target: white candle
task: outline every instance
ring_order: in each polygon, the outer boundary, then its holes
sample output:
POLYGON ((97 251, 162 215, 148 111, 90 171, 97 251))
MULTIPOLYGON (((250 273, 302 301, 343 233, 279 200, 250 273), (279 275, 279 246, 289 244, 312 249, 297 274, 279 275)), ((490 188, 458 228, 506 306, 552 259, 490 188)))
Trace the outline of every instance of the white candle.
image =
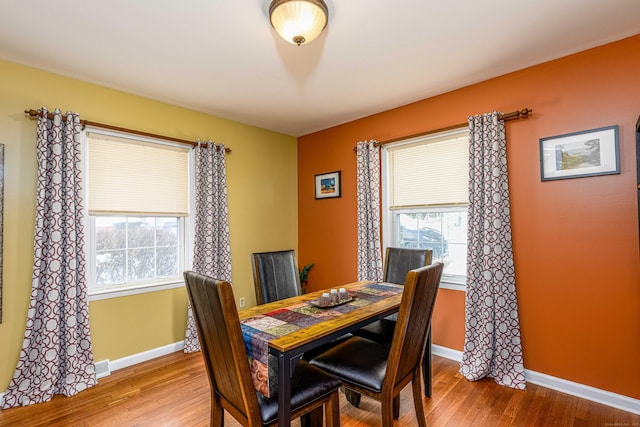
POLYGON ((339 302, 339 300, 338 293, 336 289, 331 289, 330 292, 330 300, 331 304, 334 304, 339 302))

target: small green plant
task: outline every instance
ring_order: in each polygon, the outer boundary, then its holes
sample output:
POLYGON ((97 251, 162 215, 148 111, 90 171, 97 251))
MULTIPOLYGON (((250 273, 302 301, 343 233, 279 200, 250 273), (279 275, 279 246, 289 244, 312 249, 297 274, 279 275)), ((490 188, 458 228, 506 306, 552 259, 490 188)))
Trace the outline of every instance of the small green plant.
POLYGON ((301 269, 299 269, 299 275, 301 286, 303 287, 302 291, 305 292, 304 285, 306 285, 308 281, 308 275, 309 271, 314 265, 315 264, 311 263, 306 265, 301 269))

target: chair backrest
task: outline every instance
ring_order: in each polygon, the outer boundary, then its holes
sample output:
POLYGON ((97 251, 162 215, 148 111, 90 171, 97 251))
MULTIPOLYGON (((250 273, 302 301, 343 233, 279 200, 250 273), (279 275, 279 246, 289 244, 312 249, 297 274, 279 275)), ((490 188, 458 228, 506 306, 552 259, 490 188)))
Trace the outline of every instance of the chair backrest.
POLYGON ((242 335, 240 323, 231 285, 227 282, 214 279, 188 270, 184 275, 187 290, 197 328, 205 364, 211 387, 212 399, 219 397, 221 406, 238 416, 251 420, 258 426, 262 423, 255 389, 252 383, 248 357, 242 335))
POLYGON ((392 388, 399 384, 420 366, 424 351, 434 306, 444 265, 441 262, 409 271, 407 274, 397 320, 391 345, 390 354, 383 386, 392 388))
POLYGON ((386 250, 383 271, 383 281, 398 284, 404 284, 407 273, 411 270, 416 269, 431 264, 432 260, 432 250, 428 249, 412 249, 388 247, 386 250))
POLYGON ((262 304, 299 295, 301 294, 301 288, 298 269, 295 260, 295 254, 294 250, 254 253, 252 255, 252 266, 256 298, 257 304, 262 304))

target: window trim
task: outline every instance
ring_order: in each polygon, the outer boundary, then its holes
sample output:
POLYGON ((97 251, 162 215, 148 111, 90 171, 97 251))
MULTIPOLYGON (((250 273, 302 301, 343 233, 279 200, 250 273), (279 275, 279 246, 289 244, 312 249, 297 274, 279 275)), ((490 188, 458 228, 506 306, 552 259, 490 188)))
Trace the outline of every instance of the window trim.
POLYGON ((100 295, 113 295, 104 298, 122 296, 123 291, 132 290, 140 290, 136 293, 148 292, 165 289, 169 285, 174 284, 179 282, 183 284, 180 272, 185 270, 185 248, 186 242, 185 229, 186 217, 176 217, 178 220, 178 232, 180 244, 180 252, 179 257, 180 263, 178 275, 162 278, 156 278, 148 280, 133 282, 128 282, 101 286, 95 285, 95 272, 93 268, 96 263, 96 244, 94 232, 96 228, 96 217, 106 217, 110 216, 123 217, 145 217, 156 218, 156 216, 133 214, 126 215, 122 214, 112 215, 88 215, 89 231, 87 241, 87 254, 88 266, 87 273, 89 296, 100 295))
MULTIPOLYGON (((86 274, 88 301, 95 301, 133 295, 167 290, 184 287, 184 281, 180 272, 178 276, 174 276, 162 279, 153 279, 148 281, 100 287, 92 286, 94 280, 95 252, 93 248, 95 244, 92 223, 92 218, 89 214, 88 205, 88 167, 87 132, 100 133, 117 137, 166 145, 175 145, 184 149, 183 145, 160 139, 141 136, 124 132, 113 131, 87 126, 82 132, 81 136, 82 158, 82 176, 84 188, 84 206, 83 210, 85 235, 86 274)), ((181 245, 180 253, 181 259, 181 271, 189 270, 191 266, 191 260, 193 237, 193 218, 194 206, 193 193, 194 177, 192 172, 195 164, 195 153, 191 149, 188 154, 188 181, 189 185, 188 192, 189 214, 185 216, 177 216, 181 245)), ((113 216, 160 216, 158 215, 142 215, 138 213, 130 213, 128 214, 118 214, 113 216)), ((109 216, 107 215, 95 215, 99 216, 109 216)))
MULTIPOLYGON (((423 211, 427 209, 437 212, 457 212, 456 208, 467 207, 460 205, 453 205, 451 206, 424 207, 412 208, 405 208, 392 210, 388 208, 389 217, 388 228, 389 242, 391 246, 396 240, 396 231, 397 229, 395 219, 395 214, 414 213, 419 211, 423 211)), ((466 276, 459 275, 443 274, 440 287, 453 290, 466 290, 466 276)))
MULTIPOLYGON (((389 161, 389 156, 387 148, 399 146, 449 135, 452 136, 464 132, 469 132, 469 127, 460 127, 460 128, 413 138, 409 138, 390 144, 383 145, 381 149, 381 166, 382 164, 381 183, 382 236, 383 252, 388 247, 392 247, 395 238, 394 219, 394 213, 389 206, 390 178, 390 168, 387 166, 389 161)), ((455 280, 455 276, 443 276, 440 283, 440 288, 466 292, 466 276, 464 276, 464 283, 460 280, 455 280)))
POLYGON ((161 291, 184 287, 184 283, 183 280, 175 281, 177 280, 173 280, 166 283, 148 283, 135 286, 122 287, 118 288, 113 287, 108 289, 96 290, 89 290, 88 297, 88 301, 95 301, 120 297, 146 293, 151 292, 161 291))

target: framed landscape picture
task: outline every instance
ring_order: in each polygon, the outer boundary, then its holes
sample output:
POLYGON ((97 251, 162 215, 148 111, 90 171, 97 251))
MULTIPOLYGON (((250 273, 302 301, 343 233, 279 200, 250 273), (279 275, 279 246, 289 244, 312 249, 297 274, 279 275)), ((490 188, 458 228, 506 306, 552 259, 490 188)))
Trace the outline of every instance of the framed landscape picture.
POLYGON ((315 175, 315 199, 320 199, 341 197, 341 171, 336 171, 327 173, 315 175))
POLYGON ((541 181, 613 174, 620 174, 618 131, 618 125, 593 129, 540 139, 541 181))

